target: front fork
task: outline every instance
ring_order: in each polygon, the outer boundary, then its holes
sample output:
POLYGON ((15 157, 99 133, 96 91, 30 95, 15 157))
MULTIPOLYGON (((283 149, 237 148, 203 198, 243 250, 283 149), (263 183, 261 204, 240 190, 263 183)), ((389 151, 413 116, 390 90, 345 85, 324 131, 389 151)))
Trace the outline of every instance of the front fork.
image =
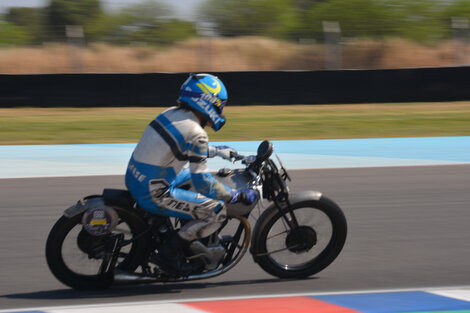
MULTIPOLYGON (((299 226, 298 221, 291 206, 289 199, 285 199, 285 202, 287 206, 287 213, 284 213, 282 209, 277 200, 274 200, 274 203, 279 212, 282 216, 289 228, 291 233, 296 237, 298 243, 301 245, 300 248, 303 248, 307 243, 305 238, 301 231, 299 231, 299 226)), ((292 248, 294 247, 289 247, 292 248)))
POLYGON ((293 211, 289 200, 285 198, 285 204, 286 202, 288 214, 284 213, 278 201, 276 200, 273 201, 276 207, 289 227, 291 231, 293 231, 299 227, 297 219, 293 211))

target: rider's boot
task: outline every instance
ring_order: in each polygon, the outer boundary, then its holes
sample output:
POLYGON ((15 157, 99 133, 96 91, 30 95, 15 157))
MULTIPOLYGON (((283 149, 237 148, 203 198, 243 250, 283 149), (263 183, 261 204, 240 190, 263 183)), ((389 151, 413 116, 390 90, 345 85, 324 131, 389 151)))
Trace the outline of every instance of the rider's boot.
POLYGON ((191 265, 187 263, 184 253, 190 243, 179 236, 177 232, 173 232, 167 241, 163 243, 161 247, 158 250, 157 258, 157 262, 159 266, 162 270, 168 274, 182 276, 190 274, 192 269, 191 265))

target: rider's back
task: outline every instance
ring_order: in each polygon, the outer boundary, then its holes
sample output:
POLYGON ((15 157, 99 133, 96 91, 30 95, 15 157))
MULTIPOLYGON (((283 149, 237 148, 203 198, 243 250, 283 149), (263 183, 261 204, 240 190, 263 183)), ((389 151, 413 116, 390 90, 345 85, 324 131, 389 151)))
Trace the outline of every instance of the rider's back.
POLYGON ((168 168, 172 167, 175 173, 178 173, 188 161, 190 157, 196 157, 205 158, 207 154, 207 146, 208 138, 206 132, 201 126, 196 116, 190 111, 173 107, 161 113, 152 123, 157 126, 148 125, 144 132, 134 152, 133 157, 135 161, 151 165, 168 168), (200 150, 206 149, 205 152, 200 150))

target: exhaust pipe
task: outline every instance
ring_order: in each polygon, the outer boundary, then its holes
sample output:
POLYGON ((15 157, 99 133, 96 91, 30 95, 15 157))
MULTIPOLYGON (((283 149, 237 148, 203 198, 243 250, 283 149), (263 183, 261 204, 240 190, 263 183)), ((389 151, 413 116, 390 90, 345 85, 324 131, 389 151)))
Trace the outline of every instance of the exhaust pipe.
POLYGON ((175 278, 156 276, 150 276, 142 274, 124 272, 119 270, 115 270, 114 275, 114 282, 121 285, 128 284, 144 284, 160 282, 179 282, 184 281, 204 279, 211 278, 218 276, 228 271, 234 267, 241 259, 244 255, 248 249, 251 237, 251 228, 246 218, 242 217, 234 217, 239 220, 243 226, 245 230, 245 237, 242 246, 241 250, 238 254, 238 256, 225 266, 217 270, 212 271, 205 273, 175 278))
POLYGON ((114 280, 115 284, 119 285, 134 284, 144 284, 168 281, 166 280, 165 280, 160 277, 149 276, 141 274, 133 273, 129 273, 121 271, 116 270, 114 274, 114 280))

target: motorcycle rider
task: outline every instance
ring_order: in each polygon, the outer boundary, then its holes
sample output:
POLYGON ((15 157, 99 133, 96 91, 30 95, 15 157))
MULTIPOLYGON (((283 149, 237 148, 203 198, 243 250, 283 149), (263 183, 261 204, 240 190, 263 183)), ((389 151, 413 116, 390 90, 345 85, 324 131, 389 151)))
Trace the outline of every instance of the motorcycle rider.
POLYGON ((190 268, 185 262, 183 251, 191 242, 208 236, 217 230, 226 218, 225 203, 239 203, 252 204, 259 195, 254 189, 234 190, 219 182, 209 173, 206 159, 217 156, 230 160, 235 150, 226 146, 208 146, 208 135, 203 128, 207 125, 217 131, 222 128, 226 120, 222 112, 227 100, 227 91, 223 83, 215 76, 208 74, 191 74, 179 90, 178 106, 169 108, 154 119, 146 128, 129 161, 125 179, 126 186, 140 207, 151 213, 189 220, 160 247, 157 256, 158 263, 163 270, 170 274, 189 272, 190 268), (185 185, 194 187, 197 192, 177 187, 185 185), (189 169, 184 167, 189 161, 189 169))

